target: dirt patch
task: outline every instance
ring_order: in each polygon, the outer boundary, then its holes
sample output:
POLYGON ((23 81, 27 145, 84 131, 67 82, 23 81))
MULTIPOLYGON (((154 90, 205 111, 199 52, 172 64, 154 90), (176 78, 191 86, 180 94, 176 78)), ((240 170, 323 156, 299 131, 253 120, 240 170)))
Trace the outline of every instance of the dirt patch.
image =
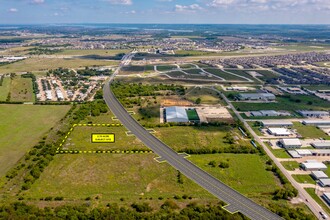
POLYGON ((165 107, 170 106, 193 106, 194 104, 193 102, 186 100, 185 100, 178 98, 167 98, 162 100, 161 105, 165 107))

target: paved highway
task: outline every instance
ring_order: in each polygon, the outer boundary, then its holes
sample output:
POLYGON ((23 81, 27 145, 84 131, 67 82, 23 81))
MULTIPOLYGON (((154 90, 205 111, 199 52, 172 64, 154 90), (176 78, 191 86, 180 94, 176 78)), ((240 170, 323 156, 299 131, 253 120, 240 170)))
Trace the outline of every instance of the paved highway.
POLYGON ((128 64, 133 56, 130 55, 126 55, 121 64, 103 88, 104 96, 104 100, 110 109, 126 128, 130 131, 146 145, 164 160, 165 160, 173 167, 208 191, 215 196, 228 204, 225 209, 232 213, 236 212, 240 212, 251 219, 259 220, 280 219, 280 217, 261 206, 257 204, 220 181, 198 167, 178 154, 168 146, 151 134, 138 123, 125 109, 117 99, 110 88, 110 84, 115 76, 119 71, 121 67, 128 64))

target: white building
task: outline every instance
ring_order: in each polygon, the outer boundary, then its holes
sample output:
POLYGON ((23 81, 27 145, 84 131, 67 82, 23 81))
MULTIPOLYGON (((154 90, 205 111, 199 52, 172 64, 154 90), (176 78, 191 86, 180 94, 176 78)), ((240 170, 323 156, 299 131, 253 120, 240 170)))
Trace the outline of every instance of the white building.
POLYGON ((291 135, 291 133, 288 129, 284 128, 268 128, 267 131, 269 134, 276 136, 287 136, 291 135))
POLYGON ((328 140, 326 141, 325 139, 324 141, 312 142, 311 145, 312 146, 315 148, 320 149, 330 149, 330 141, 328 140))
POLYGON ((293 126, 293 123, 289 121, 277 120, 263 120, 261 121, 260 121, 264 128, 265 127, 289 127, 293 126))
POLYGON ((307 161, 303 163, 302 162, 301 166, 304 170, 309 171, 314 171, 327 170, 327 166, 324 164, 320 162, 316 161, 307 161))
POLYGON ((288 149, 300 148, 302 145, 299 139, 295 138, 291 139, 280 139, 279 143, 283 148, 288 149))
POLYGON ((47 100, 52 100, 53 99, 52 92, 53 91, 47 90, 45 91, 46 99, 47 100))
POLYGON ((299 155, 304 156, 312 156, 313 155, 311 151, 307 149, 297 149, 295 150, 299 155))
POLYGON ((330 179, 328 178, 326 179, 321 179, 319 180, 319 184, 323 187, 330 187, 330 179))
POLYGON ((329 193, 324 193, 322 196, 322 198, 326 201, 329 206, 330 206, 330 193, 328 192, 329 193))
POLYGON ((308 125, 312 125, 316 126, 321 125, 330 125, 330 120, 305 120, 301 122, 303 123, 301 124, 308 125))
POLYGON ((165 116, 166 122, 189 122, 188 116, 185 109, 186 108, 174 106, 173 107, 169 107, 165 108, 165 116))
POLYGON ((313 178, 313 179, 318 180, 322 179, 326 179, 328 178, 327 174, 326 174, 322 171, 313 171, 312 170, 311 175, 313 178))
POLYGON ((274 94, 270 93, 241 93, 237 96, 239 100, 249 100, 254 101, 259 100, 274 101, 276 98, 274 94))
POLYGON ((298 112, 298 113, 304 117, 318 117, 316 118, 322 117, 326 117, 330 116, 329 112, 325 111, 313 111, 301 110, 296 112, 298 112))

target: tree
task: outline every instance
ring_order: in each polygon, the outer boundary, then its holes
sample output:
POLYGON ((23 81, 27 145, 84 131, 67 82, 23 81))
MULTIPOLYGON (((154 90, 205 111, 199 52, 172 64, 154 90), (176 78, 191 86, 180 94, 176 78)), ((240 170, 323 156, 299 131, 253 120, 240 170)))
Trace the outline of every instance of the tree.
POLYGON ((202 100, 200 99, 202 98, 198 98, 195 100, 195 104, 200 104, 202 100))

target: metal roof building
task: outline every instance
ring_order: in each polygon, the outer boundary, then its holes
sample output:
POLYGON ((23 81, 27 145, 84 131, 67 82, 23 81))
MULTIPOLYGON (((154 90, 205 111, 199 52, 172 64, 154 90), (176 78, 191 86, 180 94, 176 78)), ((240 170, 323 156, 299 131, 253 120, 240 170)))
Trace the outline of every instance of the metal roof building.
POLYGON ((241 93, 238 95, 238 99, 241 100, 275 100, 275 98, 276 98, 274 94, 270 93, 241 93))
POLYGON ((288 127, 293 126, 293 123, 289 121, 277 120, 264 120, 260 121, 264 127, 288 127))
POLYGON ((322 196, 322 198, 326 201, 329 206, 330 206, 330 193, 328 192, 329 193, 324 193, 322 196))
POLYGON ((267 131, 269 134, 276 136, 287 136, 291 135, 291 133, 288 129, 284 128, 268 128, 267 131))
POLYGON ((186 111, 185 108, 181 107, 173 106, 174 107, 169 107, 165 108, 166 120, 166 122, 189 122, 188 116, 186 111))
POLYGON ((302 145, 299 139, 294 138, 292 139, 280 139, 279 144, 280 142, 280 146, 281 144, 283 148, 287 149, 300 148, 302 145))
POLYGON ((316 125, 314 126, 321 125, 330 125, 330 120, 305 120, 301 122, 303 123, 301 124, 308 125, 316 125))
POLYGON ((316 171, 325 170, 327 169, 327 166, 324 164, 320 162, 314 161, 308 161, 301 164, 301 165, 304 170, 316 171))
POLYGON ((329 112, 325 111, 310 111, 304 110, 301 110, 297 111, 297 112, 304 117, 325 117, 330 115, 329 112))
POLYGON ((330 149, 330 141, 320 141, 316 142, 312 142, 311 145, 312 146, 315 148, 320 149, 330 149))
POLYGON ((319 180, 319 184, 323 187, 330 187, 330 179, 328 178, 326 179, 321 179, 319 180))
POLYGON ((328 178, 327 174, 326 174, 322 171, 312 171, 311 174, 312 177, 317 180, 321 179, 325 179, 328 178))

